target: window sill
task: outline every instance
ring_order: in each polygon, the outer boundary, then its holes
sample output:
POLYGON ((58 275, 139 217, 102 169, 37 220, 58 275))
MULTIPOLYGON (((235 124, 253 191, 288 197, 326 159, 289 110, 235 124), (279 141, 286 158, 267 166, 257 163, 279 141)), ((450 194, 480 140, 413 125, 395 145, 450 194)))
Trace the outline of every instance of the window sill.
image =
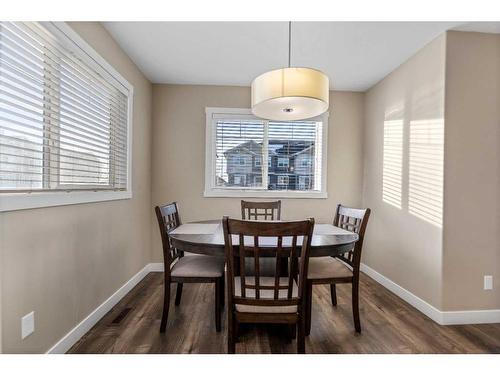
POLYGON ((328 198, 327 192, 310 192, 288 191, 270 191, 248 190, 239 190, 217 189, 213 189, 209 190, 204 190, 204 197, 226 197, 249 198, 281 198, 304 199, 324 199, 328 198))
POLYGON ((132 192, 128 190, 126 191, 82 191, 60 192, 44 192, 22 193, 10 193, 0 194, 0 212, 39 208, 78 204, 128 199, 132 199, 132 192))

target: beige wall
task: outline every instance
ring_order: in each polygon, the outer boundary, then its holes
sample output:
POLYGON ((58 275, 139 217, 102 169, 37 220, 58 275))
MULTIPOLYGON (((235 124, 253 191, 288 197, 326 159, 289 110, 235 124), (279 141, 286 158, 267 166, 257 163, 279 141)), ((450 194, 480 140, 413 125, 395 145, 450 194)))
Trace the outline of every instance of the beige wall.
POLYGON ((3 304, 1 313, 2 323, 3 351, 7 353, 29 352, 40 353, 47 350, 150 261, 151 223, 151 181, 150 162, 151 136, 151 85, 100 24, 86 22, 69 24, 134 86, 133 135, 133 199, 126 200, 18 211, 0 214, 1 283, 3 304), (35 310, 35 333, 21 341, 20 317, 35 310))
MULTIPOLYGON (((366 93, 331 92, 328 149, 328 199, 283 199, 283 215, 286 220, 313 216, 320 222, 331 222, 336 203, 371 207, 373 211, 368 228, 363 257, 364 263, 441 310, 500 309, 500 198, 499 148, 500 144, 500 35, 450 32, 433 41, 366 93), (410 134, 413 124, 429 121, 443 128, 445 116, 444 228, 421 218, 410 211, 410 134), (384 126, 398 121, 403 129, 401 208, 395 207, 383 201, 384 148, 384 126), (495 290, 482 291, 484 274, 494 275, 495 290)), ((159 233, 151 205, 177 200, 184 221, 218 218, 225 214, 239 217, 239 198, 204 198, 205 138, 205 107, 249 107, 250 89, 245 87, 171 85, 151 85, 100 24, 83 22, 69 24, 134 86, 133 199, 126 200, 0 213, 0 352, 44 352, 149 262, 162 261, 159 233), (36 315, 36 332, 25 340, 20 339, 20 318, 33 310, 36 315)))
MULTIPOLYGON (((154 134, 152 162, 153 178, 152 186, 153 204, 165 203, 176 200, 180 206, 182 221, 188 221, 218 218, 225 214, 240 217, 240 198, 203 198, 205 161, 205 107, 227 107, 248 108, 250 104, 250 89, 245 87, 163 85, 153 85, 153 130, 154 134)), ((339 202, 356 206, 361 203, 362 165, 363 93, 331 92, 328 140, 328 199, 283 199, 282 215, 287 219, 301 218, 312 216, 319 222, 332 222, 335 205, 339 202)), ((153 261, 162 260, 159 233, 155 222, 152 233, 153 243, 153 261)))
MULTIPOLYGON (((429 44, 366 93, 365 108, 364 153, 364 176, 363 205, 373 210, 368 227, 362 262, 426 301, 439 308, 441 304, 442 250, 442 232, 440 226, 429 222, 410 212, 409 207, 409 154, 410 128, 429 121, 443 127, 444 105, 445 54, 445 37, 441 36, 429 44), (392 124, 398 124, 402 130, 402 160, 401 164, 402 183, 394 187, 387 183, 387 190, 401 190, 400 209, 383 200, 384 150, 384 129, 392 124)), ((390 154, 387 150, 385 168, 389 168, 390 154)))
POLYGON ((500 35, 476 33, 449 32, 447 36, 446 59, 446 81, 445 198, 444 205, 445 209, 443 241, 444 245, 443 303, 444 310, 465 310, 500 309, 500 113, 500 35), (494 290, 483 291, 483 275, 493 275, 494 290))

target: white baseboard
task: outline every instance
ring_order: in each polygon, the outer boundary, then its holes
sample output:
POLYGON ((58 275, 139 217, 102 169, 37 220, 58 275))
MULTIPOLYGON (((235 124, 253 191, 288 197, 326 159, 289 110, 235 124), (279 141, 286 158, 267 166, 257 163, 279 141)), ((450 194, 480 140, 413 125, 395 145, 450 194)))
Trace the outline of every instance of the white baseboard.
POLYGON ((442 311, 442 320, 444 325, 472 324, 481 324, 496 323, 500 323, 500 310, 478 310, 456 311, 442 311))
POLYGON ((360 270, 386 288, 411 305, 424 314, 439 324, 443 324, 441 316, 442 312, 433 306, 397 284, 383 275, 379 273, 365 264, 361 264, 360 270))
POLYGON ((405 301, 430 318, 440 325, 476 324, 491 323, 500 323, 500 310, 479 310, 457 311, 442 311, 433 306, 419 297, 410 292, 365 264, 361 264, 360 270, 405 301))
POLYGON ((163 271, 163 263, 149 263, 130 279, 106 300, 79 323, 60 340, 51 348, 47 352, 47 354, 62 354, 66 352, 86 333, 107 313, 129 292, 150 272, 159 272, 163 271))
POLYGON ((147 266, 149 266, 149 272, 163 272, 164 270, 164 264, 162 263, 151 263, 147 266))

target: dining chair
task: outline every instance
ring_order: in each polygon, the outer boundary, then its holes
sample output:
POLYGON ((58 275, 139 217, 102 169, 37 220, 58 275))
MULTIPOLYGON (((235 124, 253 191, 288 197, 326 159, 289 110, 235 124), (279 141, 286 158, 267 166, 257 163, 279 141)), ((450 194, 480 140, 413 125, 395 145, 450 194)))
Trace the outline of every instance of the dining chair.
POLYGON ((281 200, 276 201, 264 202, 257 202, 247 201, 241 200, 241 214, 242 220, 281 220, 281 200))
POLYGON ((337 306, 336 284, 344 283, 348 283, 352 284, 352 308, 355 331, 361 333, 361 328, 359 312, 359 278, 361 254, 364 236, 371 210, 369 208, 361 209, 347 207, 340 204, 337 206, 333 224, 338 227, 358 234, 359 238, 350 251, 336 257, 316 257, 310 259, 307 280, 307 294, 306 336, 310 334, 311 328, 312 288, 314 284, 330 284, 331 300, 333 306, 337 306))
POLYGON ((303 221, 279 222, 246 221, 230 219, 226 216, 223 219, 223 226, 227 266, 228 314, 228 353, 235 353, 238 325, 242 323, 269 323, 293 325, 297 333, 297 353, 305 353, 305 316, 306 302, 304 298, 311 240, 314 226, 314 218, 303 221), (263 257, 274 257, 276 262, 274 276, 261 276, 259 263, 263 257), (249 258, 254 263, 253 276, 246 276, 244 261, 249 258), (286 261, 290 266, 290 271, 286 277, 282 276, 280 264, 286 261), (240 262, 240 273, 236 272, 235 262, 240 262))
POLYGON ((180 304, 183 286, 184 283, 214 283, 215 289, 215 309, 216 329, 217 333, 221 331, 221 311, 224 305, 224 268, 225 262, 224 258, 204 255, 190 254, 185 256, 184 252, 179 251, 171 246, 169 233, 181 225, 177 203, 173 202, 162 206, 156 206, 155 210, 160 230, 163 248, 164 266, 164 291, 163 310, 160 328, 160 332, 165 332, 168 318, 170 301, 170 287, 172 283, 177 283, 175 302, 176 307, 180 304))
MULTIPOLYGON (((281 220, 281 200, 264 202, 257 202, 241 200, 241 214, 242 220, 281 220)), ((269 275, 274 273, 275 264, 273 259, 267 258, 269 259, 262 259, 261 264, 263 268, 263 273, 267 273, 269 275)), ((282 275, 285 275, 288 269, 288 265, 283 262, 282 265, 282 275)), ((247 259, 246 265, 247 271, 247 275, 250 275, 249 265, 247 259)))

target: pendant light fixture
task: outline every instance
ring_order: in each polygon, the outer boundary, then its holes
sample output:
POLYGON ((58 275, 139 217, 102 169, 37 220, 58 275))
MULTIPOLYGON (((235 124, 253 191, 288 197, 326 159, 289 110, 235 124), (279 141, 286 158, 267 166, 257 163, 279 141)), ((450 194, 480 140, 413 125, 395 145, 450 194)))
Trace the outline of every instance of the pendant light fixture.
POLYGON ((327 111, 329 104, 329 79, 325 74, 318 70, 310 68, 300 67, 291 67, 291 21, 289 25, 288 35, 289 39, 288 52, 288 67, 267 72, 259 76, 253 80, 251 88, 252 100, 252 113, 257 116, 266 119, 280 121, 305 119, 317 116, 327 111))

